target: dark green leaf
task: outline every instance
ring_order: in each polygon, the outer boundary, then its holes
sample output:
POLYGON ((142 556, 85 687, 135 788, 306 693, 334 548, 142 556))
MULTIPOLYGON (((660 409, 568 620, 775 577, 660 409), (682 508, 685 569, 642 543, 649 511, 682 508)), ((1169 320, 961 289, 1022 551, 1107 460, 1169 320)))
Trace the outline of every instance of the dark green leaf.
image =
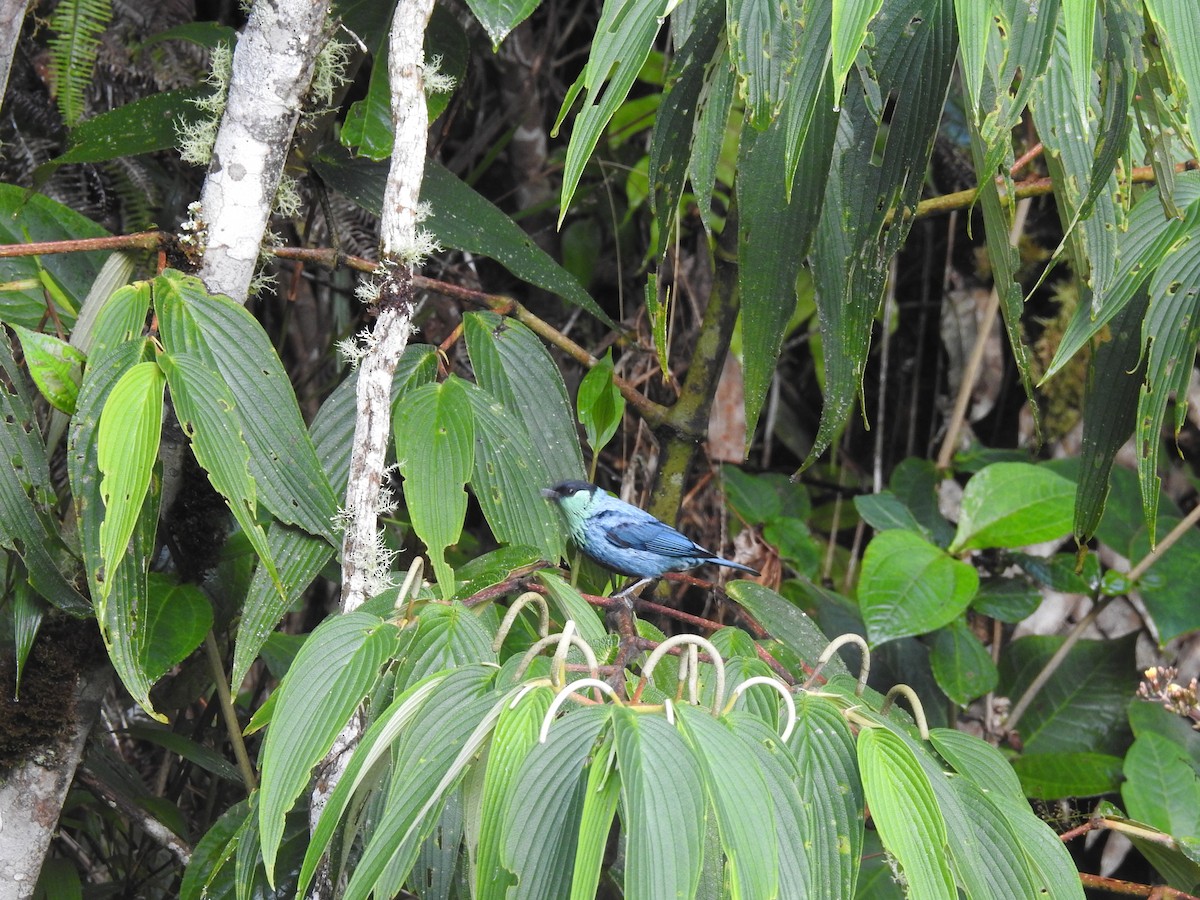
POLYGON ((21 344, 24 360, 34 381, 42 395, 52 406, 68 415, 73 414, 82 376, 82 368, 86 358, 81 352, 66 342, 47 334, 30 330, 14 323, 13 328, 21 344))
POLYGON ((577 407, 579 420, 585 431, 593 456, 597 456, 617 431, 625 411, 625 400, 613 382, 613 363, 611 347, 604 357, 586 373, 580 384, 577 396, 577 407))
MULTIPOLYGON (((770 635, 784 644, 809 665, 814 665, 830 641, 804 612, 788 600, 766 587, 750 581, 738 580, 729 583, 726 588, 729 597, 746 609, 767 631, 770 635)), ((839 657, 835 657, 826 665, 825 672, 828 677, 838 674, 845 674, 847 670, 839 657)))
POLYGON ((196 585, 176 583, 171 577, 151 572, 148 577, 147 603, 145 609, 139 611, 145 636, 141 643, 142 658, 140 662, 148 680, 153 683, 189 656, 203 641, 213 624, 212 607, 207 595, 196 585))
POLYGON ((1021 782, 1024 793, 1032 799, 1049 800, 1070 797, 1091 797, 1115 792, 1120 784, 1122 763, 1120 757, 1097 753, 1026 753, 1013 761, 1013 767, 1021 782))
POLYGON ((937 632, 934 638, 930 661, 934 675, 939 685, 949 698, 959 705, 964 706, 995 688, 998 678, 998 672, 990 653, 961 617, 937 632))
POLYGON ((468 0, 468 4, 487 32, 493 44, 493 49, 497 49, 507 35, 536 9, 540 0, 468 0))

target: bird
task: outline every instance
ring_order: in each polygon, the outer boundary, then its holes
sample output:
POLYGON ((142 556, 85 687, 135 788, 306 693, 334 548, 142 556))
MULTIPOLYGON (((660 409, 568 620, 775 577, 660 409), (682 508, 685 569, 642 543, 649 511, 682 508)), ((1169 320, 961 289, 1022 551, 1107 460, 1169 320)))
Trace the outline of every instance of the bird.
POLYGON ((680 532, 641 509, 616 498, 593 483, 569 480, 541 490, 543 497, 556 503, 566 519, 572 539, 581 551, 600 565, 619 574, 639 579, 617 595, 625 596, 668 572, 678 572, 709 563, 734 569, 758 576, 758 571, 740 563, 723 558, 698 545, 680 532))

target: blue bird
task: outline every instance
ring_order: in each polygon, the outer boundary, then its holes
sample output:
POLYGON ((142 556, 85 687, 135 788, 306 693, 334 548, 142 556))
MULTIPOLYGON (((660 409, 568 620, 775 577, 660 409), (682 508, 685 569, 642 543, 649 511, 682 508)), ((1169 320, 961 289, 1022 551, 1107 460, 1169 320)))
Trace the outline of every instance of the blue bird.
POLYGON ((698 545, 674 528, 662 522, 647 512, 614 497, 594 484, 581 481, 566 481, 541 491, 544 497, 557 503, 567 522, 572 539, 582 552, 601 565, 620 574, 641 579, 621 592, 623 596, 668 572, 684 571, 710 562, 758 576, 759 572, 747 566, 718 556, 698 545))

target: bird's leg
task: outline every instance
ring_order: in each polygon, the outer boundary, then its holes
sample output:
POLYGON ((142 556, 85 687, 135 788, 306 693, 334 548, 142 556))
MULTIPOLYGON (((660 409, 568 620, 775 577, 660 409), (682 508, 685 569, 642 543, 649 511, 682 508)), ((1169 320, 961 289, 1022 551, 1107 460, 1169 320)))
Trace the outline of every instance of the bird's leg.
POLYGON ((655 580, 654 578, 641 578, 627 586, 616 594, 611 596, 614 599, 622 599, 632 610, 632 599, 641 588, 655 580))

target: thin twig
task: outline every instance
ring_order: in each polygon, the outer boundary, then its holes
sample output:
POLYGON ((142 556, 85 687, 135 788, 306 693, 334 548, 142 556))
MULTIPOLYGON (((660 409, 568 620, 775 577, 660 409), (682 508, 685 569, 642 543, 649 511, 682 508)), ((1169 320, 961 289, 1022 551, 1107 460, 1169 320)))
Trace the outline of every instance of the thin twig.
POLYGON ((1154 565, 1169 548, 1191 530, 1200 520, 1200 503, 1190 513, 1171 530, 1128 574, 1129 581, 1136 582, 1153 565, 1154 565))
POLYGON ((228 678, 211 628, 205 638, 205 650, 211 673, 217 693, 223 717, 238 767, 248 792, 253 792, 257 786, 257 780, 242 738, 241 726, 234 708, 228 684, 228 678))

